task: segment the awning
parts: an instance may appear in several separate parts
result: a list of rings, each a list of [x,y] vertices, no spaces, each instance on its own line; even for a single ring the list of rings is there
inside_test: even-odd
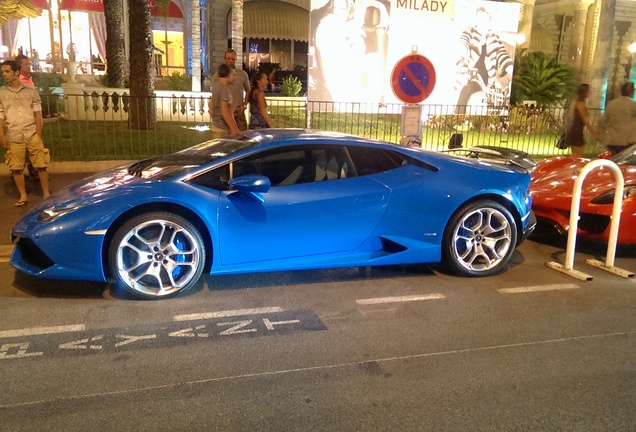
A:
[[[31,18],[40,16],[41,12],[41,9],[35,6],[28,0],[0,0],[0,26],[7,20],[13,18]]]
[[[104,12],[103,0],[61,0],[60,10],[95,12]],[[159,8],[155,6],[155,0],[150,0],[150,10],[152,16],[167,16],[171,18],[179,18],[183,19],[183,13],[177,4],[173,1],[170,2],[166,12],[166,8]],[[30,0],[33,2],[40,2],[43,0]]]
[[[267,38],[286,39],[304,41],[308,41],[309,35],[309,12],[301,7],[280,1],[253,1],[244,3],[243,16],[243,37],[248,38]]]

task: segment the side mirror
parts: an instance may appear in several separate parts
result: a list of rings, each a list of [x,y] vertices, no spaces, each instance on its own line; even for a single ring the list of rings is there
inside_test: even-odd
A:
[[[250,174],[248,175],[240,176],[233,179],[228,183],[230,187],[242,193],[249,194],[253,196],[263,203],[264,199],[261,193],[265,193],[269,191],[271,183],[268,177],[254,174]]]

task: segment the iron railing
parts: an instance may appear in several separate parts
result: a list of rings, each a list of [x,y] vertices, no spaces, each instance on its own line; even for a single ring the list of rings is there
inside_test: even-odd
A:
[[[81,93],[60,95],[42,95],[45,123],[43,138],[55,161],[134,160],[180,150],[210,138],[209,92],[157,91],[154,98],[132,98],[125,89],[84,88]],[[423,126],[421,140],[423,149],[438,150],[447,148],[452,136],[461,134],[463,146],[486,145],[516,148],[538,157],[567,154],[570,150],[559,150],[554,146],[562,129],[563,109],[557,108],[546,110],[520,107],[506,108],[463,107],[464,114],[456,114],[456,106],[422,105]],[[396,143],[401,140],[402,104],[341,103],[331,102],[309,102],[304,98],[271,97],[267,97],[268,109],[275,126],[281,128],[307,128],[340,132]],[[138,103],[153,107],[157,118],[156,126],[149,130],[140,130],[129,126],[129,114],[131,106]],[[587,135],[586,155],[595,156],[603,150],[602,146]],[[598,111],[590,110],[590,117],[593,124],[601,117]]]

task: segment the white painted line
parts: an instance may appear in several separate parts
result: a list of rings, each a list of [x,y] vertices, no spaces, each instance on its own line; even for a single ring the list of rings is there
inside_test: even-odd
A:
[[[524,287],[510,288],[504,288],[498,289],[499,292],[509,294],[523,293],[530,292],[549,291],[558,290],[577,289],[582,287],[575,284],[553,284],[551,285],[545,285]]]
[[[0,331],[0,338],[7,338],[40,335],[71,332],[84,331],[85,329],[85,324],[79,324],[77,325],[60,326],[46,327],[39,327],[19,329],[14,330]]]
[[[428,295],[399,296],[392,297],[372,298],[364,299],[360,299],[356,300],[357,304],[365,305],[403,302],[418,301],[438,299],[446,298],[441,294],[430,294]]]
[[[248,309],[234,310],[211,312],[191,314],[177,315],[173,317],[173,321],[186,321],[227,317],[260,314],[274,313],[283,311],[283,309],[279,307],[271,307],[267,308],[260,308]]]

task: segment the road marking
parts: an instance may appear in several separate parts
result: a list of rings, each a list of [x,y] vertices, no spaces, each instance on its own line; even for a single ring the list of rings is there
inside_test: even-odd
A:
[[[499,292],[507,294],[525,293],[530,292],[549,291],[558,290],[577,289],[582,287],[575,284],[554,284],[552,285],[545,285],[524,287],[508,288],[504,288],[498,289]]]
[[[357,299],[355,303],[362,305],[380,304],[387,303],[394,303],[403,302],[418,301],[438,299],[446,298],[441,294],[430,294],[428,295],[418,295],[406,296],[384,297],[379,298]]]
[[[181,381],[165,384],[111,391],[79,394],[12,403],[0,403],[0,409],[42,405],[63,401],[74,401],[113,396],[138,394],[167,389],[174,389],[217,382],[224,382],[311,372],[332,370],[353,367],[358,368],[362,365],[374,363],[389,363],[399,361],[423,359],[437,357],[453,356],[481,352],[511,350],[520,348],[562,344],[566,343],[615,337],[622,337],[636,335],[636,331],[612,332],[611,333],[593,334],[553,339],[485,346],[472,347],[391,357],[381,357],[359,361],[355,361],[294,368],[290,369],[282,369],[258,372],[219,376],[189,381]]]
[[[0,338],[9,338],[27,336],[61,333],[83,331],[85,330],[85,324],[79,324],[77,325],[58,326],[48,327],[40,327],[28,328],[12,330],[0,331]]]
[[[279,307],[270,307],[268,308],[260,308],[248,309],[234,310],[211,312],[191,314],[177,315],[173,317],[173,321],[187,321],[218,318],[259,314],[263,314],[281,312],[284,310]]]

